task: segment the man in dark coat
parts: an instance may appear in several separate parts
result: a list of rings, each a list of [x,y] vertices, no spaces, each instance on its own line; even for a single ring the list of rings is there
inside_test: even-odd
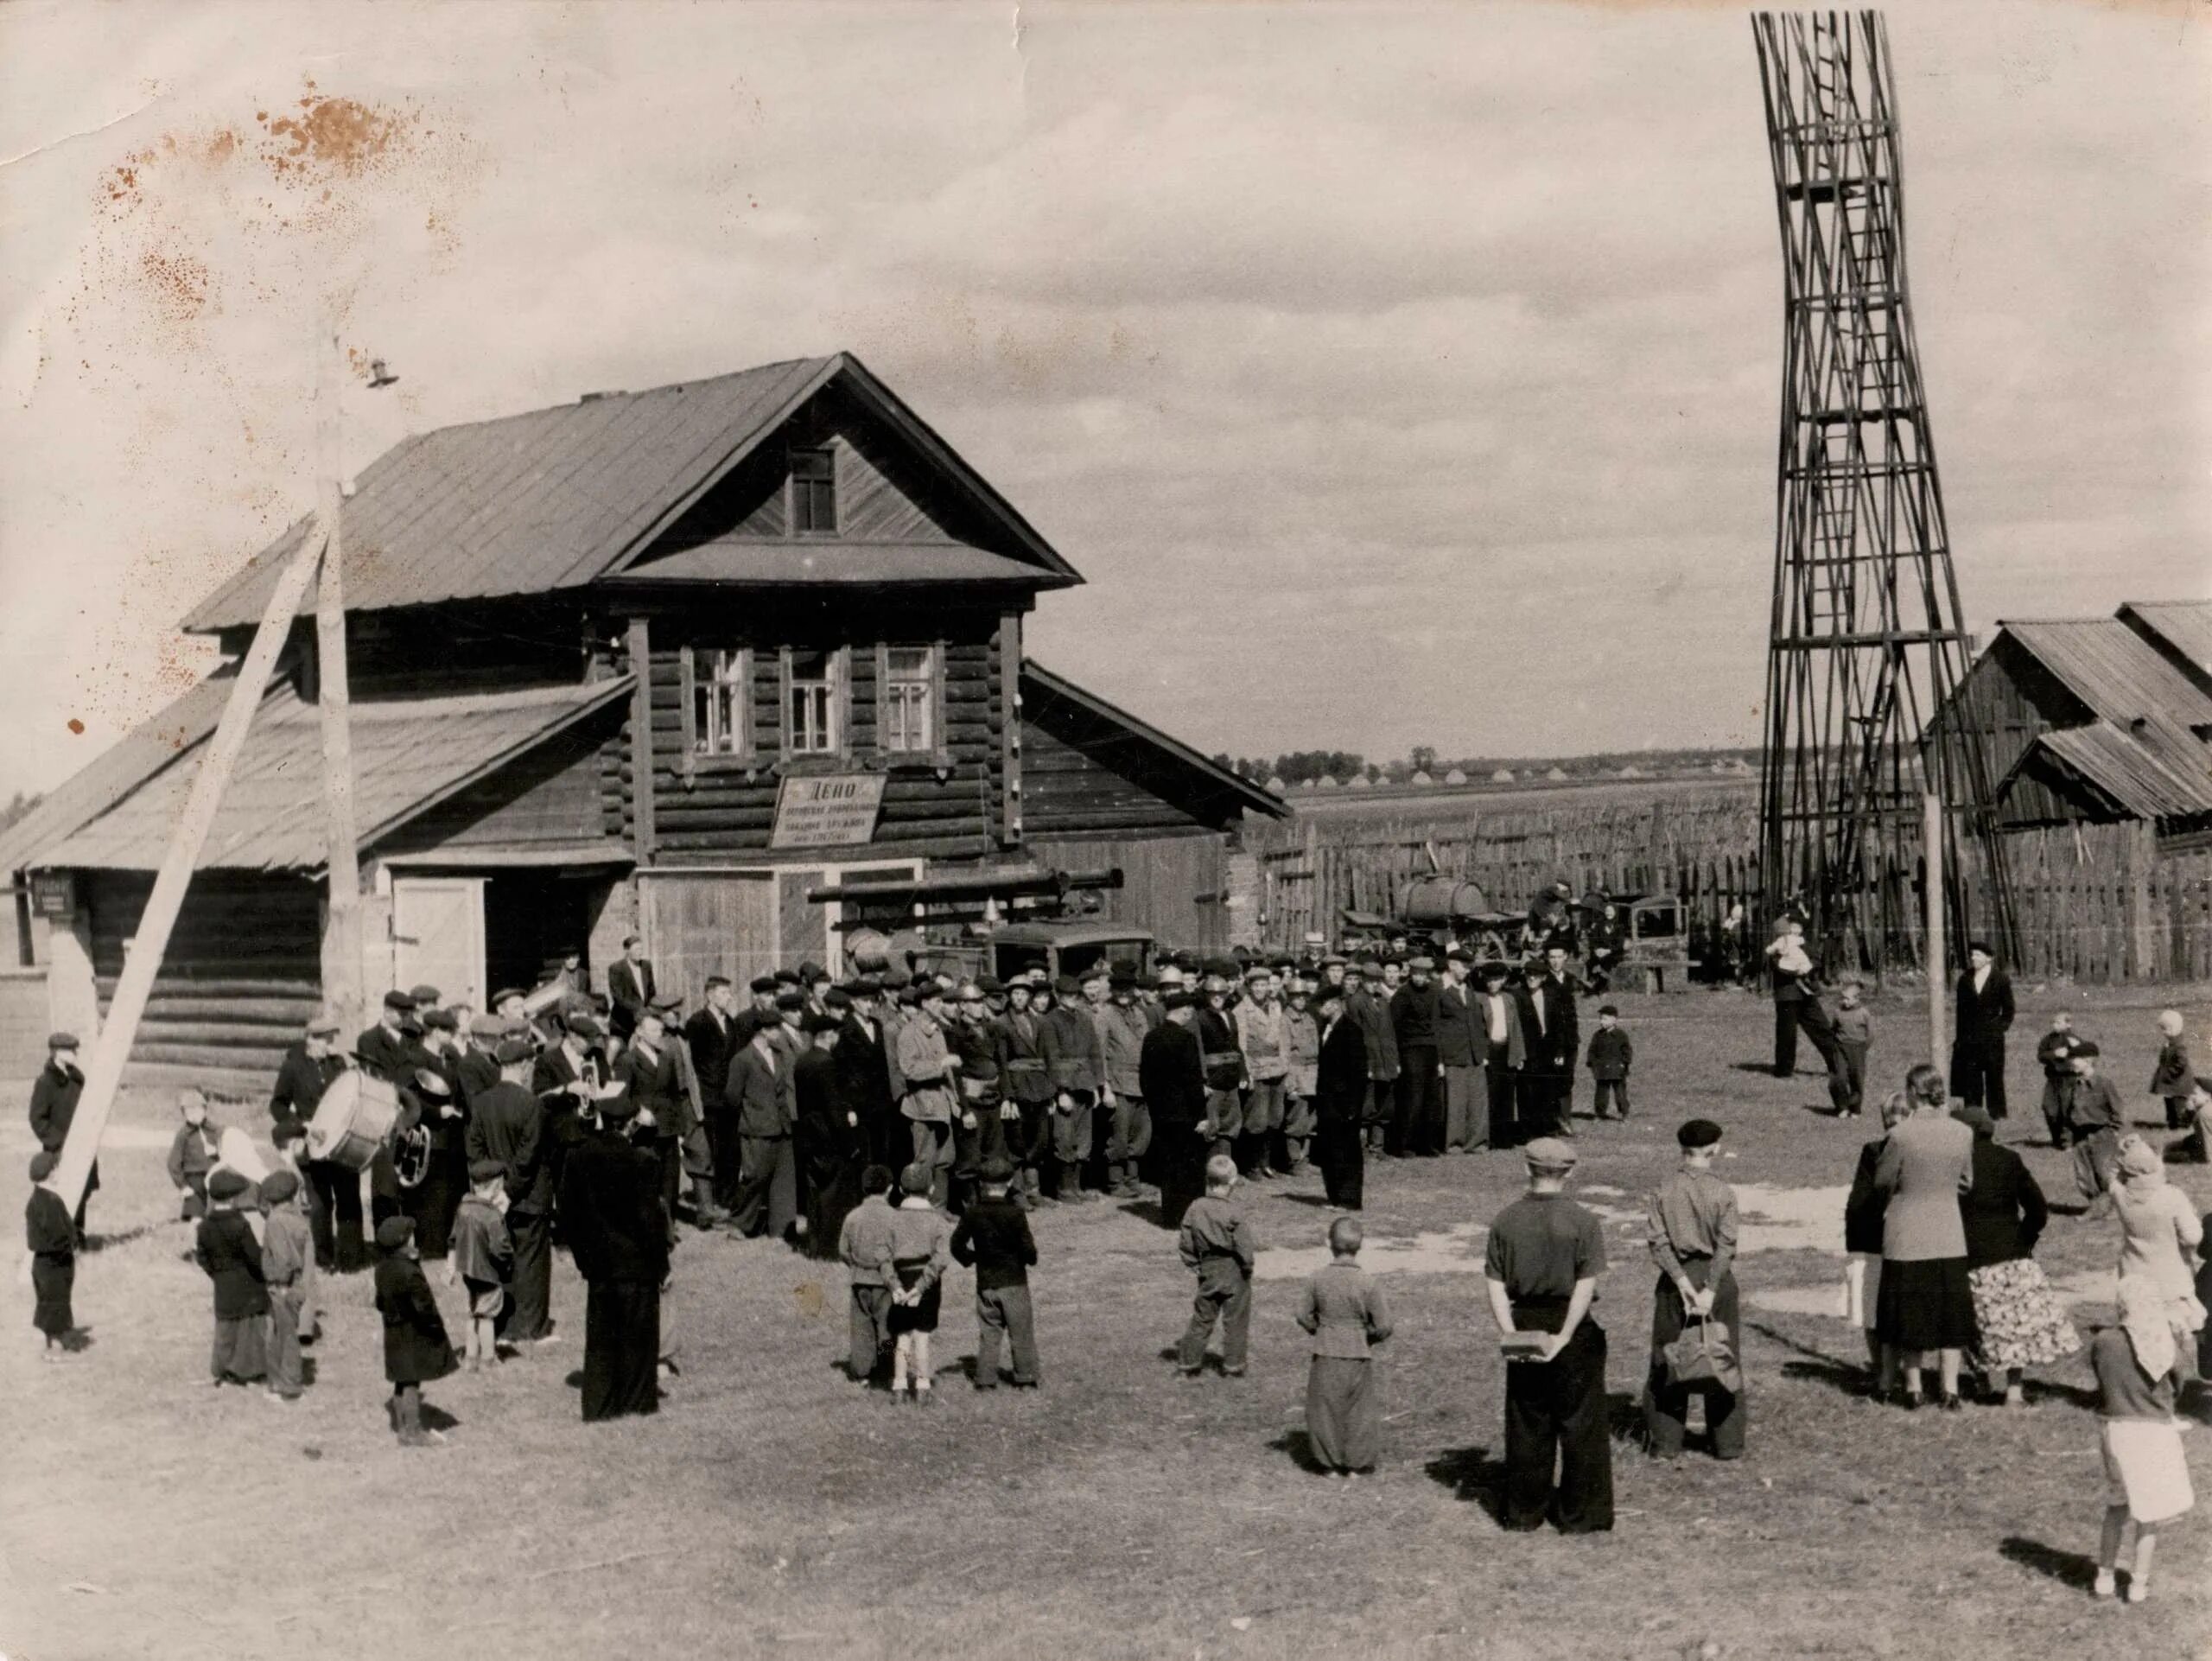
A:
[[[1168,991],[1161,1001],[1165,1018],[1147,1034],[1140,1056],[1139,1070],[1143,1098],[1151,1111],[1160,1188],[1162,1225],[1172,1231],[1179,1229],[1185,1209],[1205,1193],[1205,1167],[1211,1150],[1206,1103],[1207,1089],[1199,1041],[1193,1028],[1195,1009],[1192,995],[1179,990]]]
[[[1529,1136],[1572,1136],[1571,1098],[1574,1068],[1579,1057],[1579,1024],[1574,992],[1564,976],[1565,951],[1554,945],[1547,955],[1547,961],[1531,961],[1516,999],[1526,1048],[1521,1108],[1522,1132]]]
[[[2006,1034],[2016,1014],[2010,976],[1995,966],[1993,951],[1987,943],[1977,940],[1969,944],[1969,967],[1957,980],[1955,1035],[1950,1057],[1949,1088],[1967,1107],[1984,1106],[1993,1120],[2004,1120],[2008,1115],[2005,1074]]]
[[[633,934],[626,937],[623,945],[624,956],[609,968],[607,981],[611,1028],[616,1039],[626,1042],[635,1030],[640,1017],[652,1005],[658,993],[652,965],[644,960],[642,938]]]
[[[605,1132],[581,1138],[567,1159],[559,1207],[567,1219],[573,1259],[588,1288],[582,1412],[585,1422],[658,1411],[661,1292],[669,1276],[672,1227],[665,1205],[661,1158],[638,1141],[634,1106],[626,1092],[599,1102],[599,1117]]]
[[[48,1040],[48,1060],[34,1084],[29,1106],[29,1125],[41,1149],[60,1159],[86,1082],[77,1062],[78,1039],[68,1032],[55,1032]],[[80,1247],[84,1242],[86,1208],[91,1193],[99,1186],[97,1161],[92,1166],[73,1219]]]
[[[801,1025],[810,1046],[791,1066],[795,1109],[794,1151],[804,1193],[809,1255],[825,1259],[836,1257],[845,1217],[860,1201],[866,1150],[858,1116],[842,1098],[835,1052],[844,1042],[837,1017],[827,1010],[805,1012]]]
[[[499,1333],[517,1343],[551,1341],[554,1334],[549,1311],[551,1263],[550,1228],[555,1192],[547,1159],[547,1107],[525,1085],[533,1066],[533,1047],[522,1038],[507,1038],[493,1053],[500,1067],[500,1083],[479,1096],[465,1136],[468,1162],[493,1158],[503,1165],[509,1206],[505,1219],[515,1253],[506,1304],[500,1318]]]
[[[405,1028],[416,1005],[408,993],[395,990],[385,995],[378,1024],[364,1031],[356,1041],[354,1053],[364,1069],[386,1082],[397,1082],[411,1066],[408,1058],[410,1044]]]
[[[1415,957],[1409,964],[1410,978],[1391,997],[1389,1013],[1401,1066],[1386,1142],[1386,1150],[1402,1155],[1433,1155],[1442,1153],[1445,1125],[1444,1080],[1439,1028],[1443,1019],[1440,989],[1433,978],[1434,961],[1426,955]]]
[[[898,1110],[892,1085],[887,1035],[883,1017],[880,980],[865,976],[855,983],[852,1006],[844,1015],[838,1042],[831,1053],[837,1076],[837,1093],[850,1111],[857,1115],[868,1161],[899,1169],[911,1155],[909,1134]]]
[[[722,1093],[732,1052],[736,1043],[734,998],[731,983],[725,977],[709,976],[705,985],[703,1006],[686,1021],[683,1028],[701,1096],[701,1107],[712,1166],[712,1198],[719,1208],[731,1204],[738,1175],[739,1148],[734,1117],[729,1112]]]
[[[773,1035],[780,1023],[773,1017],[749,1011],[738,1026],[742,1041],[732,1055],[724,1085],[725,1096],[738,1113],[742,1177],[729,1226],[748,1237],[783,1238],[797,1219],[797,1173],[791,1140],[797,1110],[790,1057]]]
[[[638,1144],[652,1147],[662,1162],[663,1200],[672,1219],[676,1213],[683,1178],[682,1144],[691,1122],[687,1092],[683,1090],[673,1047],[667,1042],[663,1011],[657,1006],[639,1012],[630,1041],[614,1062],[613,1079],[623,1085],[640,1121]]]
[[[353,1273],[369,1266],[371,1258],[364,1225],[359,1171],[337,1162],[302,1158],[301,1171],[308,1190],[309,1221],[318,1269],[325,1272]],[[282,1062],[268,1107],[273,1128],[311,1123],[328,1085],[346,1070],[347,1061],[334,1049],[339,1026],[335,1015],[322,1010],[311,1019],[302,1039],[289,1047]]]
[[[1346,980],[1346,1014],[1363,1032],[1368,1048],[1369,1101],[1364,1111],[1365,1133],[1370,1145],[1377,1153],[1386,1152],[1387,1124],[1395,1106],[1395,1088],[1402,1066],[1388,1000],[1395,989],[1387,989],[1381,964],[1369,958],[1348,967]]]
[[[1369,1051],[1365,1034],[1347,1009],[1344,989],[1325,983],[1313,997],[1313,1012],[1320,1031],[1314,1098],[1314,1156],[1322,1174],[1329,1203],[1354,1212],[1362,1209],[1363,1195],[1364,1135],[1363,1119],[1369,1085]]]

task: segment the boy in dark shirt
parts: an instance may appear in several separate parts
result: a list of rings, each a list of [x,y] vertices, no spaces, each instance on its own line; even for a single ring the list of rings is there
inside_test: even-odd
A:
[[[237,1206],[253,1187],[243,1174],[226,1167],[214,1170],[207,1180],[208,1212],[197,1225],[195,1258],[213,1283],[214,1326],[211,1364],[212,1384],[247,1384],[263,1380],[266,1373],[265,1327],[270,1307],[266,1289],[262,1244]]]
[[[194,1221],[207,1214],[206,1177],[218,1162],[217,1133],[207,1123],[207,1099],[200,1091],[189,1088],[180,1094],[178,1104],[182,1119],[169,1149],[166,1168],[172,1185],[182,1193],[181,1220]]]
[[[59,1159],[55,1154],[43,1149],[34,1157],[29,1168],[33,1187],[26,1209],[26,1256],[23,1273],[35,1289],[34,1326],[44,1336],[43,1359],[54,1361],[77,1347],[72,1300],[77,1235],[70,1212],[49,1182]]]
[[[1586,1060],[1594,1077],[1593,1113],[1596,1119],[1626,1118],[1630,1111],[1628,1077],[1633,1057],[1632,1043],[1627,1033],[1619,1027],[1618,1006],[1609,1003],[1600,1007],[1599,1029],[1592,1033]]]
[[[505,1284],[512,1270],[514,1251],[505,1221],[505,1163],[486,1156],[469,1163],[471,1190],[457,1209],[447,1274],[448,1286],[458,1277],[466,1286],[469,1308],[469,1327],[465,1346],[467,1369],[474,1372],[499,1364],[495,1325],[506,1303]]]
[[[445,1440],[441,1432],[423,1427],[420,1385],[453,1372],[455,1360],[444,1325],[413,1242],[413,1219],[400,1214],[379,1223],[375,1238],[380,1255],[374,1274],[375,1304],[382,1319],[386,1378],[394,1388],[387,1407],[391,1423],[402,1446],[418,1447]]]
[[[981,1196],[969,1206],[951,1236],[950,1251],[955,1260],[975,1268],[979,1335],[973,1386],[980,1391],[998,1386],[998,1352],[1002,1331],[1012,1348],[1012,1381],[1016,1387],[1036,1387],[1039,1381],[1027,1270],[1039,1259],[1024,1208],[1008,1194],[1014,1171],[1011,1161],[1001,1155],[987,1161],[981,1173]]]

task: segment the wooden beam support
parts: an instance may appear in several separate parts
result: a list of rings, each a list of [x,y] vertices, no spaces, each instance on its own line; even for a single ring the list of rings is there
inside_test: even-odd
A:
[[[210,831],[227,783],[248,735],[250,725],[326,545],[324,530],[313,526],[270,593],[266,611],[203,756],[127,954],[113,1000],[94,1045],[83,1091],[52,1182],[66,1208],[73,1211],[82,1196],[130,1053],[200,851]]]
[[[350,702],[342,565],[342,448],[339,416],[338,340],[327,317],[315,343],[321,445],[320,520],[327,538],[317,583],[315,678],[321,746],[326,838],[327,930],[323,963],[325,996],[344,1033],[359,1032],[365,1024],[365,956],[350,732]]]
[[[1001,729],[1002,799],[1000,843],[1006,848],[1018,847],[1023,839],[1020,678],[1022,647],[1021,614],[1012,611],[1001,616],[998,634]]]
[[[650,864],[656,839],[652,736],[650,633],[648,620],[641,614],[631,617],[627,626],[627,653],[633,681],[631,739],[632,810],[634,856],[639,867]]]

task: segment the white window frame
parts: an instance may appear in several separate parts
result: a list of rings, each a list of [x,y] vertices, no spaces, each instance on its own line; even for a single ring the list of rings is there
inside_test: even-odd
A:
[[[941,643],[880,643],[877,659],[878,697],[878,749],[888,758],[931,761],[944,751],[944,654]],[[900,653],[920,653],[922,663],[919,678],[911,674],[894,676],[893,657]],[[904,730],[903,710],[911,710],[918,716],[921,730],[918,735]],[[900,697],[901,689],[919,693],[918,697]]]
[[[843,757],[849,752],[850,729],[849,704],[849,676],[844,647],[795,649],[786,645],[780,650],[779,704],[782,759],[786,762]],[[826,673],[822,682],[808,681],[805,684],[824,688],[818,709],[828,729],[820,741],[800,748],[801,731],[794,717],[794,701],[802,684],[796,674],[798,656],[818,653],[825,659]]]
[[[683,726],[681,769],[687,780],[702,765],[733,764],[751,767],[756,761],[753,720],[753,654],[750,648],[686,647],[679,651],[679,689]],[[727,691],[727,707],[717,716],[716,690]]]

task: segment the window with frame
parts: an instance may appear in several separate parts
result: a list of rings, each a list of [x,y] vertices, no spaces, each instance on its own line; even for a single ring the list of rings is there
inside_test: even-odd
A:
[[[695,652],[691,659],[691,752],[697,756],[740,755],[747,753],[749,721],[747,654],[741,650]]]
[[[887,646],[883,653],[880,748],[888,754],[926,756],[934,753],[938,744],[937,721],[938,659],[934,647],[927,646]]]
[[[786,657],[786,682],[785,735],[787,754],[793,755],[830,754],[840,750],[837,654],[834,650],[791,650]]]
[[[793,449],[789,453],[791,501],[790,522],[794,533],[816,534],[834,533],[837,528],[834,450],[826,448]]]

